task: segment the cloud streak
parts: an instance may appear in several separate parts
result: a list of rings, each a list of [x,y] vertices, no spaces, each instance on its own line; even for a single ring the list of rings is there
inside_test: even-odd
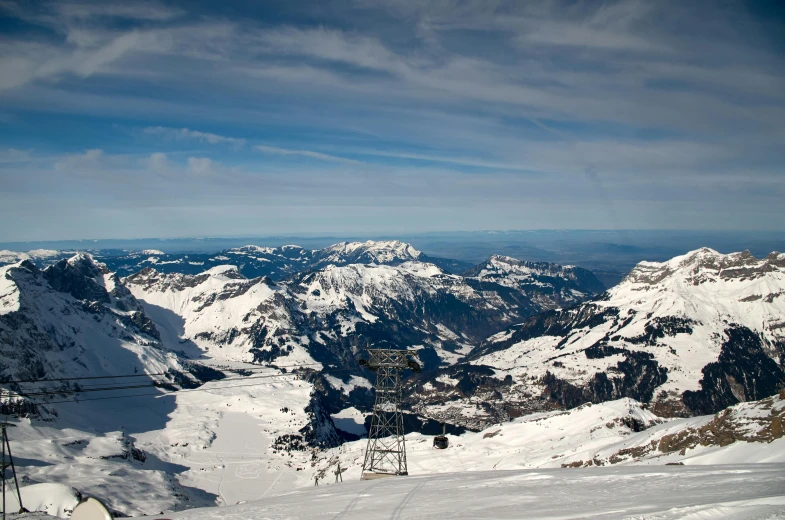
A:
[[[213,145],[220,144],[226,144],[238,147],[243,147],[246,143],[245,139],[224,136],[216,134],[183,128],[170,128],[157,126],[155,127],[148,127],[143,130],[145,134],[161,136],[165,138],[177,140],[184,140],[189,139]]]
[[[253,147],[258,151],[267,154],[286,156],[297,156],[315,159],[323,161],[347,163],[350,164],[361,164],[361,161],[351,159],[309,150],[292,149],[263,145],[257,145]]]

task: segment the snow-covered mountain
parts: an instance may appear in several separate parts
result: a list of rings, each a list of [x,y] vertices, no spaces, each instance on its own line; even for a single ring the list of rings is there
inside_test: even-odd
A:
[[[165,274],[149,268],[123,279],[135,296],[146,303],[149,312],[159,321],[182,321],[178,341],[189,340],[215,359],[279,363],[287,365],[318,362],[356,368],[357,351],[382,341],[401,346],[420,348],[425,366],[436,366],[441,361],[451,363],[467,353],[485,337],[537,311],[537,307],[517,292],[496,284],[486,284],[483,291],[476,290],[460,276],[448,274],[432,264],[410,261],[396,265],[352,264],[343,266],[330,265],[316,271],[297,275],[277,284],[265,276],[248,281],[234,266],[218,266],[198,275]]]
[[[572,306],[604,291],[605,287],[590,271],[576,266],[563,266],[556,264],[541,262],[528,262],[505,256],[495,255],[484,262],[463,273],[465,277],[473,279],[480,283],[491,282],[515,289],[527,296],[542,309],[552,309]]]
[[[472,353],[470,364],[448,369],[415,397],[423,414],[429,409],[431,416],[455,415],[469,406],[470,396],[484,404],[471,418],[478,424],[551,406],[572,407],[585,402],[601,402],[629,396],[650,404],[661,415],[684,415],[712,413],[739,402],[760,399],[776,392],[785,382],[785,254],[774,253],[760,260],[746,252],[725,255],[703,248],[663,263],[641,263],[618,285],[598,299],[570,309],[544,312],[496,335]],[[459,381],[464,392],[455,391]]]
[[[396,240],[386,241],[342,242],[323,249],[309,250],[296,245],[286,245],[278,247],[263,247],[251,245],[225,250],[215,254],[195,253],[166,254],[159,251],[144,251],[118,255],[114,254],[99,257],[109,268],[122,276],[128,276],[150,266],[163,273],[197,274],[221,265],[233,265],[248,279],[266,275],[276,281],[298,273],[317,270],[328,265],[342,266],[352,264],[397,265],[404,262],[417,260],[436,264],[448,272],[461,272],[471,265],[460,261],[427,256],[406,243]]]
[[[350,264],[361,264],[394,265],[409,261],[417,261],[424,255],[409,244],[397,240],[385,241],[376,241],[371,240],[364,242],[342,242],[317,251],[314,255],[316,268],[327,265],[334,265],[338,266]]]
[[[29,260],[0,268],[0,357],[3,380],[91,377],[115,374],[171,372],[172,377],[189,371],[181,357],[161,347],[159,332],[142,307],[116,275],[88,255],[79,254],[40,270]]]

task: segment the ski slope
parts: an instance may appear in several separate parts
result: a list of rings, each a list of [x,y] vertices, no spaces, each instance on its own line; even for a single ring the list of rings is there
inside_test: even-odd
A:
[[[785,519],[785,464],[710,466],[697,467],[681,466],[599,468],[576,470],[554,469],[514,471],[463,472],[322,485],[271,498],[228,507],[193,510],[154,518],[244,520],[349,519],[522,519],[581,519],[694,520],[712,518],[732,518],[736,520]]]

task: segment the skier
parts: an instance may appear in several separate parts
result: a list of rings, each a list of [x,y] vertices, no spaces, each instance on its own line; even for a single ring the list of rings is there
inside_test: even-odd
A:
[[[318,474],[314,476],[315,480],[315,486],[318,486],[319,484],[319,478]]]
[[[342,482],[342,472],[340,462],[338,462],[337,468],[335,472],[335,483],[339,483],[339,477],[341,482]]]

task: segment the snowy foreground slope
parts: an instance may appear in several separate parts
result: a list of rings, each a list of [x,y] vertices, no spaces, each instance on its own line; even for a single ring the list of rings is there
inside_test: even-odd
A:
[[[220,381],[206,384],[212,391],[125,401],[120,411],[105,402],[59,405],[59,426],[27,420],[16,421],[11,433],[20,476],[28,483],[51,482],[64,484],[105,501],[112,509],[132,516],[215,505],[228,506],[255,499],[266,503],[270,497],[313,486],[314,476],[320,476],[322,485],[332,482],[339,461],[343,470],[344,482],[359,481],[365,439],[322,450],[299,449],[280,441],[287,435],[300,435],[299,430],[310,421],[304,410],[308,402],[309,387],[303,381],[280,379],[260,387],[236,387],[219,390]],[[478,432],[449,437],[450,447],[444,450],[432,449],[432,437],[410,432],[407,436],[409,471],[413,477],[462,472],[465,478],[484,471],[555,468],[566,474],[585,475],[590,466],[606,465],[602,470],[639,465],[664,467],[668,463],[682,463],[688,466],[755,462],[785,464],[785,444],[782,427],[785,416],[785,400],[777,396],[753,403],[743,403],[717,415],[663,420],[629,399],[528,416]],[[65,428],[85,420],[83,427]]]
[[[592,466],[684,464],[689,465],[754,462],[763,463],[785,463],[785,439],[782,434],[785,421],[785,400],[778,395],[757,402],[740,404],[714,415],[677,419],[660,418],[634,400],[626,399],[598,404],[587,404],[572,410],[533,414],[477,432],[468,432],[459,436],[447,435],[451,445],[445,450],[432,449],[432,436],[407,434],[407,448],[410,475],[458,471],[485,471],[495,469],[558,468],[583,468]],[[331,475],[339,461],[348,479],[360,478],[365,443],[361,440],[322,453],[315,467],[317,474]]]
[[[576,519],[585,518],[659,520],[723,518],[742,520],[785,519],[785,464],[687,467],[606,468],[577,471],[555,470],[503,471],[414,476],[322,486],[245,504],[218,509],[202,509],[170,515],[166,518],[195,520],[206,519],[244,520],[261,519],[364,519],[375,518],[408,519],[445,518],[468,519]]]

